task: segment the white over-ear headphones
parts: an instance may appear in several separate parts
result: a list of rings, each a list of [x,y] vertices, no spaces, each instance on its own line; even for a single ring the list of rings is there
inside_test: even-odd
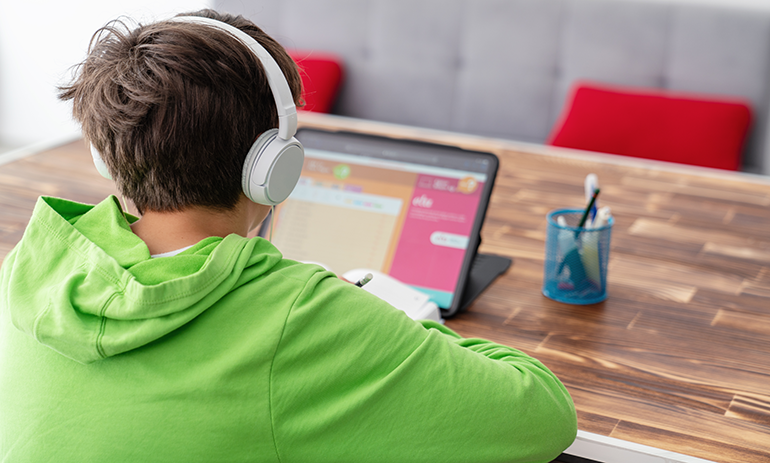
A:
[[[304,150],[300,143],[294,136],[297,129],[297,115],[291,92],[285,77],[276,61],[255,39],[239,29],[226,23],[209,18],[194,16],[177,16],[169,21],[203,24],[225,31],[238,39],[252,51],[260,61],[266,74],[270,88],[275,100],[279,122],[279,129],[270,129],[259,136],[250,149],[245,159],[241,181],[244,194],[252,201],[260,204],[272,206],[279,204],[290,195],[299,179],[304,159]],[[107,178],[111,178],[104,162],[96,149],[91,145],[91,151],[95,166],[100,173]]]

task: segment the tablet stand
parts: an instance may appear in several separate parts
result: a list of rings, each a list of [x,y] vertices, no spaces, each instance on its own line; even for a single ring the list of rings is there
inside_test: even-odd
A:
[[[489,254],[477,253],[472,264],[463,294],[458,312],[466,310],[471,304],[496,278],[507,270],[512,263],[512,259],[507,257]]]

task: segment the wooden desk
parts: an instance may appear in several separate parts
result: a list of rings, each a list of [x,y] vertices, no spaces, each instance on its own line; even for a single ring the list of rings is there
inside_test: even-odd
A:
[[[302,115],[303,125],[373,132],[422,139],[493,151],[500,157],[501,166],[483,233],[482,251],[510,256],[515,260],[510,270],[485,291],[468,312],[446,322],[448,326],[467,337],[482,337],[521,349],[543,361],[564,381],[576,402],[580,430],[719,462],[770,462],[770,179],[574,152],[360,121]],[[564,206],[580,207],[583,201],[583,179],[589,171],[598,174],[602,189],[601,204],[611,206],[616,222],[613,230],[607,301],[591,306],[572,306],[554,302],[541,295],[546,212]],[[114,192],[110,182],[99,177],[82,142],[76,142],[0,166],[0,260],[20,238],[38,194],[55,195],[92,203]]]

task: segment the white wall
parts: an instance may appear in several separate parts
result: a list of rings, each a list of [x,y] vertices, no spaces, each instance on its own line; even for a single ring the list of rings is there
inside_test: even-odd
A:
[[[71,76],[70,68],[84,59],[92,33],[107,22],[122,15],[144,22],[169,16],[175,13],[208,7],[214,2],[208,0],[42,0],[0,0],[0,144],[20,146],[41,141],[65,137],[79,131],[70,116],[71,104],[59,102],[56,97],[56,86],[69,80]]]

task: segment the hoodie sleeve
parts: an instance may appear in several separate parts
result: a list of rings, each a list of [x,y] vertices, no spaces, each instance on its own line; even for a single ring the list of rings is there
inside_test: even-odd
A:
[[[276,448],[282,462],[315,461],[342,461],[518,462],[549,462],[573,442],[577,429],[574,405],[565,387],[542,363],[515,349],[478,339],[464,339],[440,324],[429,322],[417,323],[379,299],[347,283],[320,273],[313,277],[294,304],[275,356],[271,377],[271,410]]]

